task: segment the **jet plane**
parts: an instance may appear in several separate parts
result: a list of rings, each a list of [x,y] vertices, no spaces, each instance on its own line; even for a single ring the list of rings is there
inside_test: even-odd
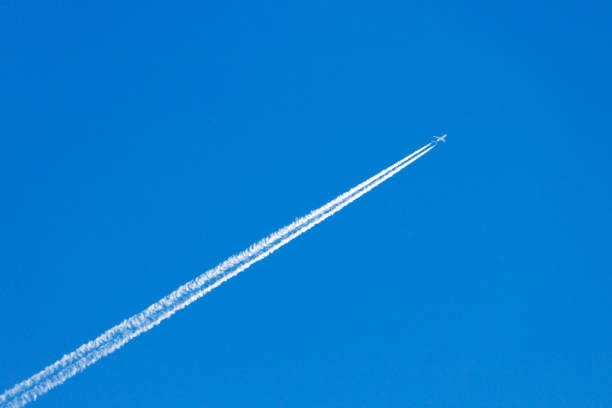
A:
[[[445,134],[441,136],[434,136],[435,142],[436,144],[441,141],[442,142],[446,142],[445,138],[447,137],[447,134]]]

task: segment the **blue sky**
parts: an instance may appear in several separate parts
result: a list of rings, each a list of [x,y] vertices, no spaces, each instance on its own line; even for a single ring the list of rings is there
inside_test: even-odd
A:
[[[250,2],[19,2],[11,0],[0,5],[0,248],[0,390],[7,389],[246,246],[323,203],[428,142],[432,134],[449,133],[448,141],[399,175],[227,284],[35,402],[38,407],[231,407],[446,406],[471,407],[600,407],[612,405],[610,234],[612,200],[610,150],[612,7],[604,1],[427,3],[353,2],[254,3]]]

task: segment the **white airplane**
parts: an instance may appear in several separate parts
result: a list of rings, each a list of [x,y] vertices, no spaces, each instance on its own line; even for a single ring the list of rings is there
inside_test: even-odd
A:
[[[446,142],[445,138],[447,137],[447,134],[445,134],[441,136],[433,136],[435,140],[435,143],[441,142],[440,141],[445,143]]]

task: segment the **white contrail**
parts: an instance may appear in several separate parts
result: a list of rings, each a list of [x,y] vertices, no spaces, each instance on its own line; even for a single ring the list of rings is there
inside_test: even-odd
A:
[[[307,215],[298,219],[254,244],[246,250],[229,258],[217,266],[187,283],[141,312],[125,320],[107,331],[95,339],[85,344],[26,380],[5,391],[0,397],[0,408],[14,408],[21,407],[80,372],[103,357],[113,352],[140,334],[149,330],[228,280],[278,249],[343,208],[400,171],[434,148],[435,143],[429,143],[420,149]]]

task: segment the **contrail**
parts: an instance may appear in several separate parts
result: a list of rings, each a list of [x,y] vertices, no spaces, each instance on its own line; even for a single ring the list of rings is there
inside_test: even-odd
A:
[[[402,170],[434,148],[437,143],[429,143],[423,147],[305,216],[298,219],[252,245],[244,251],[229,258],[220,264],[181,286],[173,292],[139,313],[125,320],[62,358],[26,380],[5,391],[0,397],[0,408],[14,408],[21,407],[47,392],[119,348],[137,336],[151,329],[180,310],[186,307],[212,290],[264,258],[351,203]]]

